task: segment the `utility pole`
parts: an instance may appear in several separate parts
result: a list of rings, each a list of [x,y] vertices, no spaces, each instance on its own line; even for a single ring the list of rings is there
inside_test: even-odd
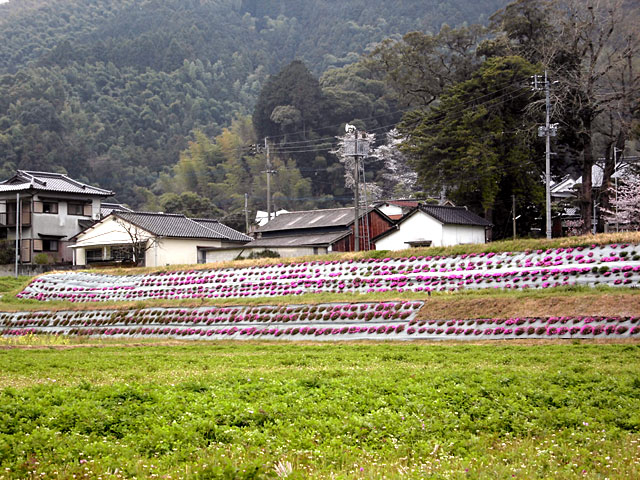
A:
[[[616,228],[616,232],[619,232],[619,227],[618,206],[618,191],[617,170],[618,166],[617,159],[617,152],[623,152],[623,149],[620,149],[614,146],[613,150],[614,158],[614,177],[615,199],[615,208]]]
[[[558,124],[550,124],[550,84],[546,70],[545,68],[544,79],[545,100],[546,110],[546,115],[545,126],[538,129],[538,136],[546,136],[545,169],[546,213],[546,238],[550,240],[552,236],[551,227],[551,206],[550,183],[550,155],[551,157],[550,140],[550,136],[556,136]],[[538,91],[544,88],[539,85],[541,82],[540,75],[533,75],[533,90]]]
[[[359,251],[359,200],[359,158],[357,153],[358,151],[358,133],[356,129],[354,137],[354,179],[355,183],[354,198],[354,251],[357,252]]]
[[[360,247],[360,236],[359,225],[360,221],[359,206],[360,201],[359,190],[359,157],[367,155],[369,147],[369,141],[363,131],[362,134],[362,139],[359,143],[358,138],[360,134],[354,125],[346,124],[345,129],[347,133],[344,144],[345,148],[345,156],[352,156],[354,159],[354,251],[359,251]],[[351,134],[354,138],[349,138]]]
[[[515,241],[516,237],[516,206],[515,195],[512,195],[512,215],[513,221],[512,219],[513,233],[513,238]]]
[[[271,175],[278,172],[272,169],[270,158],[270,151],[268,141],[268,137],[264,137],[264,145],[266,156],[266,170],[262,172],[267,174],[267,220],[270,221],[271,219]]]
[[[545,139],[546,148],[545,152],[545,172],[546,194],[546,235],[547,239],[551,239],[552,235],[551,228],[551,207],[550,184],[550,98],[549,85],[547,71],[545,68],[545,75],[544,79],[545,85],[545,95],[546,99],[545,102],[546,106]]]
[[[264,138],[266,157],[266,163],[267,171],[266,169],[267,177],[267,220],[270,221],[271,217],[271,195],[270,188],[271,172],[270,155],[268,142],[266,137]]]
[[[19,266],[18,266],[20,254],[20,231],[19,226],[21,221],[20,216],[21,205],[20,204],[20,195],[17,191],[16,198],[16,213],[15,217],[16,225],[16,231],[15,238],[16,236],[15,245],[15,278],[18,278],[18,274]]]
[[[245,223],[245,232],[248,236],[249,232],[249,225],[248,204],[248,193],[244,193],[244,203]]]

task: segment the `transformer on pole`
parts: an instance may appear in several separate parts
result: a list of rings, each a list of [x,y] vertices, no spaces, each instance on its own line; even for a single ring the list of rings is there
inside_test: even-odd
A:
[[[538,136],[542,136],[546,137],[545,164],[546,218],[546,238],[551,239],[552,235],[551,212],[550,177],[550,158],[551,154],[550,143],[550,137],[557,135],[558,123],[550,124],[550,84],[546,69],[544,75],[544,80],[541,79],[539,74],[532,77],[532,88],[535,92],[544,88],[545,92],[546,118],[545,125],[538,128]]]
[[[360,251],[359,212],[359,205],[360,201],[359,194],[359,158],[367,156],[369,152],[369,141],[365,132],[359,132],[355,126],[346,123],[345,128],[347,135],[344,142],[345,156],[350,156],[354,158],[354,251]]]

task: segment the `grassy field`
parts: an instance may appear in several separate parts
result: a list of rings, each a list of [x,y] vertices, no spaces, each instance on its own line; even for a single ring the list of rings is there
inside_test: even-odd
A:
[[[0,478],[255,478],[492,478],[640,478],[640,344],[600,345],[583,343],[520,345],[501,343],[490,345],[403,343],[310,344],[217,342],[163,345],[80,347],[69,346],[0,350]]]

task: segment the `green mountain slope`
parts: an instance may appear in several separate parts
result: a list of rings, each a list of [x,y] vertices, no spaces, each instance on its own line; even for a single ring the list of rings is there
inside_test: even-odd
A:
[[[438,30],[442,23],[456,24],[481,21],[507,2],[503,0],[452,0],[445,2],[414,0],[395,2],[365,2],[361,0],[304,2],[285,0],[11,0],[0,7],[0,176],[6,178],[16,167],[65,171],[77,178],[117,191],[119,200],[138,206],[134,186],[152,187],[159,175],[177,162],[179,152],[185,149],[194,129],[200,129],[210,136],[217,135],[237,114],[250,114],[257,96],[268,77],[296,58],[303,60],[317,77],[328,68],[352,63],[372,45],[385,38],[414,30]]]

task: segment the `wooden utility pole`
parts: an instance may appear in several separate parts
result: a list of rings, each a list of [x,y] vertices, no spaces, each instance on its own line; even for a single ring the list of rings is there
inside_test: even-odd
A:
[[[515,241],[516,237],[516,208],[515,195],[512,195],[512,208],[513,228],[513,238]]]
[[[354,251],[358,252],[359,250],[359,188],[358,151],[358,133],[356,129],[354,139],[354,180],[355,184],[354,197]]]
[[[271,176],[272,170],[271,172],[270,156],[269,147],[267,137],[264,138],[266,157],[266,163],[267,171],[266,169],[267,177],[267,220],[270,221],[271,217],[271,190],[270,186],[271,180]]]
[[[245,232],[248,236],[249,232],[249,224],[248,203],[248,193],[245,193],[244,198],[244,203],[245,223]]]

